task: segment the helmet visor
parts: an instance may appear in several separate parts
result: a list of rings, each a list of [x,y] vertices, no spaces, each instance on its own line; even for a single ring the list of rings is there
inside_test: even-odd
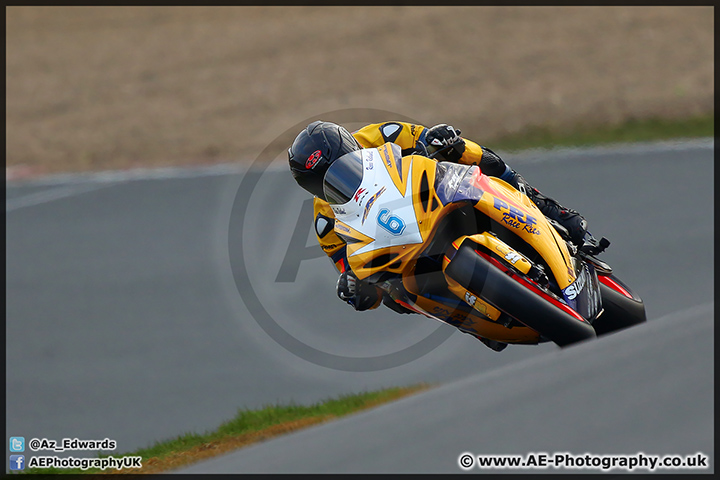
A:
[[[324,177],[324,190],[325,198],[330,204],[341,205],[350,201],[362,182],[363,174],[363,168],[362,151],[358,150],[346,154],[334,161],[327,171]]]

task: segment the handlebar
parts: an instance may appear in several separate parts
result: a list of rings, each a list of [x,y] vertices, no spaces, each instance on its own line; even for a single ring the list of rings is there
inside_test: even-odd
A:
[[[427,146],[417,141],[414,151],[421,155],[431,159],[436,160],[436,156],[443,154],[450,150],[454,148],[453,144],[449,145],[437,150],[431,154],[429,154],[426,147]]]

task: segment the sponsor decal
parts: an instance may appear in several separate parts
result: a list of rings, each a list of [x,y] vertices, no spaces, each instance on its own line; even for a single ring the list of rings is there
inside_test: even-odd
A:
[[[453,325],[463,324],[466,325],[472,320],[463,313],[454,313],[449,310],[442,308],[438,306],[434,306],[430,313],[434,316],[438,317],[447,322]]]
[[[535,235],[540,235],[540,231],[535,226],[537,223],[537,219],[513,206],[508,205],[506,202],[497,197],[494,197],[494,207],[503,213],[503,222],[517,229],[521,229]]]
[[[345,244],[331,244],[327,245],[321,245],[321,248],[325,251],[329,251],[335,249],[344,245]]]
[[[354,200],[361,206],[362,202],[367,194],[368,193],[367,189],[363,188],[359,188],[355,194],[354,196]]]
[[[367,217],[371,208],[374,203],[379,197],[381,195],[386,191],[386,187],[384,185],[380,190],[371,197],[368,200],[365,206],[363,216],[361,222],[361,224],[363,224]]]
[[[466,303],[467,303],[471,306],[474,306],[477,300],[477,297],[473,295],[468,291],[466,291],[465,296],[464,298]]]
[[[575,299],[579,293],[583,290],[586,284],[587,276],[586,271],[583,270],[574,283],[567,287],[564,291],[565,294],[569,300]]]
[[[347,214],[346,210],[344,208],[337,206],[331,206],[331,208],[336,215],[343,215]]]
[[[434,306],[430,312],[432,314],[438,316],[446,317],[450,316],[452,312],[448,310],[438,306]]]
[[[380,227],[387,231],[394,236],[398,236],[402,234],[405,229],[406,225],[402,219],[396,215],[390,213],[390,210],[386,208],[382,208],[378,214],[377,221]]]
[[[453,169],[448,172],[450,176],[447,181],[447,191],[455,194],[464,175],[464,172],[459,171],[455,169]]]
[[[322,156],[321,150],[317,150],[311,154],[308,158],[305,164],[306,169],[311,169],[315,166]]]
[[[392,168],[392,162],[391,158],[390,153],[388,150],[388,146],[384,144],[378,151],[384,160],[386,165],[387,165],[388,169]]]
[[[517,252],[512,251],[507,253],[504,257],[505,260],[514,265],[516,262],[522,258]]]

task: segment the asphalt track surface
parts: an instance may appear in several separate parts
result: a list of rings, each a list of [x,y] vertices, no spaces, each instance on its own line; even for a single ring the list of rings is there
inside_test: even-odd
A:
[[[306,404],[346,393],[420,382],[438,383],[440,387],[418,396],[195,465],[186,472],[464,472],[458,465],[459,454],[558,452],[605,454],[709,454],[713,472],[714,312],[713,143],[707,142],[657,144],[585,151],[530,152],[505,158],[534,186],[585,215],[595,236],[605,235],[613,243],[602,256],[646,302],[648,324],[561,351],[552,345],[510,347],[494,353],[472,338],[429,319],[383,311],[356,313],[334,298],[335,271],[313,242],[309,220],[297,222],[307,197],[284,170],[281,157],[267,171],[250,173],[232,167],[64,177],[8,185],[6,197],[6,437],[116,439],[116,455],[185,433],[211,430],[243,408],[290,402]],[[304,260],[288,249],[305,239]],[[95,452],[37,453],[91,457]]]

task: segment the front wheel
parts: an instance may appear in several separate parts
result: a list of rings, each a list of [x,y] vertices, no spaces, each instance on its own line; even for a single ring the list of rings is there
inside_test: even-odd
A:
[[[598,276],[600,283],[600,287],[604,311],[599,318],[594,321],[593,325],[598,335],[603,335],[642,323],[646,322],[646,314],[643,301],[632,290],[613,275],[608,275],[604,276]]]
[[[560,302],[517,275],[511,276],[492,263],[470,245],[464,243],[444,270],[446,274],[470,292],[562,347],[585,340],[596,338],[596,332],[592,325],[580,317],[573,316],[565,310]]]

